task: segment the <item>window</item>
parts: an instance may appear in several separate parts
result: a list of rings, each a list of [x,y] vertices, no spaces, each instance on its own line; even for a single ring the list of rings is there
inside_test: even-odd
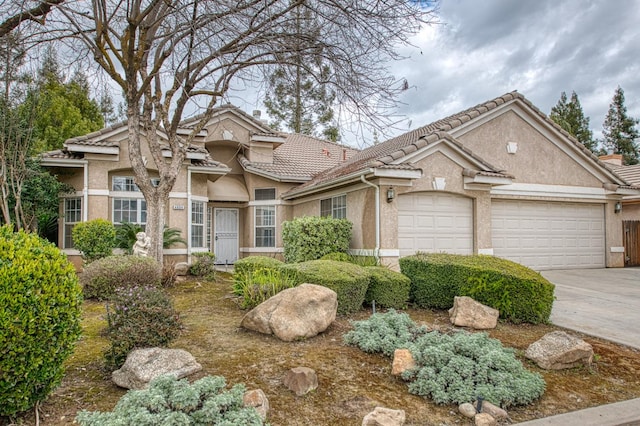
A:
[[[191,246],[199,248],[205,247],[205,235],[204,231],[205,225],[205,202],[192,202],[191,207]]]
[[[139,187],[135,183],[134,178],[129,176],[113,176],[112,181],[112,191],[129,192],[140,192]],[[152,186],[157,187],[160,182],[160,178],[152,178],[150,179]]]
[[[342,196],[331,197],[333,198],[324,199],[320,201],[320,215],[323,217],[331,217],[335,219],[345,219],[347,215],[346,214],[346,195],[340,195]]]
[[[141,198],[113,198],[113,224],[120,224],[124,222],[136,223],[142,225],[146,225],[147,211],[146,201]]]
[[[63,248],[73,248],[72,229],[78,223],[82,221],[82,209],[81,211],[82,201],[80,197],[76,197],[72,198],[64,198],[64,225]]]
[[[255,206],[255,247],[275,247],[275,206]]]
[[[275,188],[264,188],[260,189],[255,189],[254,192],[254,197],[256,201],[269,200],[275,200],[276,198],[276,192]]]

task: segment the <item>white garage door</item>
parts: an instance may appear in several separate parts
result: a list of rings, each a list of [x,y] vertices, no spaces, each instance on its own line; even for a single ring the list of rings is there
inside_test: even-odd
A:
[[[512,260],[537,270],[605,267],[605,258],[604,206],[600,204],[492,200],[492,240],[494,255]]]
[[[444,193],[426,193],[402,194],[397,198],[398,208],[398,243],[401,256],[411,255],[418,251],[433,252],[444,252],[460,254],[473,254],[473,209],[472,200],[465,197]]]

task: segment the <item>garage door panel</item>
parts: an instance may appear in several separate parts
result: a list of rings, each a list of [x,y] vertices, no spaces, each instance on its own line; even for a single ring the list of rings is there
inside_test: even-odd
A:
[[[463,254],[471,254],[473,250],[473,211],[471,199],[452,194],[428,193],[401,194],[397,199],[398,205],[398,244],[401,256],[409,255],[418,251],[433,252],[445,252]]]
[[[493,247],[495,255],[513,260],[538,270],[548,269],[596,267],[605,267],[604,210],[601,204],[492,200],[492,223]]]

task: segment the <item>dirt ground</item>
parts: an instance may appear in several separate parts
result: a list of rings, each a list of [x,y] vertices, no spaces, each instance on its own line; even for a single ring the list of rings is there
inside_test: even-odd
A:
[[[372,312],[363,310],[356,315],[338,318],[326,332],[310,340],[287,343],[273,337],[242,330],[239,325],[245,311],[240,310],[230,293],[230,282],[223,277],[216,283],[188,280],[180,283],[170,291],[186,326],[184,333],[171,347],[188,349],[204,367],[193,379],[208,375],[223,375],[229,384],[244,383],[248,389],[260,388],[266,393],[271,407],[268,420],[273,426],[316,425],[360,425],[363,417],[377,405],[406,411],[408,425],[465,425],[473,423],[457,413],[456,405],[437,405],[426,399],[409,394],[405,382],[391,375],[391,360],[381,355],[367,354],[343,344],[342,335],[350,329],[350,320],[366,319]],[[595,349],[595,361],[592,367],[552,372],[541,370],[523,357],[524,350],[543,335],[559,328],[547,325],[514,325],[501,323],[489,335],[516,349],[519,357],[528,368],[541,373],[547,382],[546,392],[540,400],[527,406],[512,407],[508,411],[513,423],[624,400],[640,397],[640,352],[608,341],[581,335]],[[101,356],[108,343],[99,333],[106,325],[103,304],[87,301],[84,310],[84,334],[74,354],[67,362],[67,372],[62,384],[51,397],[39,406],[40,425],[71,425],[78,410],[111,410],[124,391],[113,384],[103,369]],[[298,398],[281,383],[287,370],[298,366],[310,367],[318,373],[319,389]],[[444,330],[450,328],[447,312],[407,309],[413,320]],[[29,425],[36,424],[33,411],[15,420],[14,425]]]

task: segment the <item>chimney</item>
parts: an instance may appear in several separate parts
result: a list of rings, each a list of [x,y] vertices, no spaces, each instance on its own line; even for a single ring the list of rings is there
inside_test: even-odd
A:
[[[259,121],[261,117],[261,110],[253,110],[252,114],[254,118],[258,119]]]
[[[622,166],[623,164],[623,156],[620,154],[606,154],[608,155],[603,155],[598,157],[599,159],[600,160],[606,163],[618,166]]]

